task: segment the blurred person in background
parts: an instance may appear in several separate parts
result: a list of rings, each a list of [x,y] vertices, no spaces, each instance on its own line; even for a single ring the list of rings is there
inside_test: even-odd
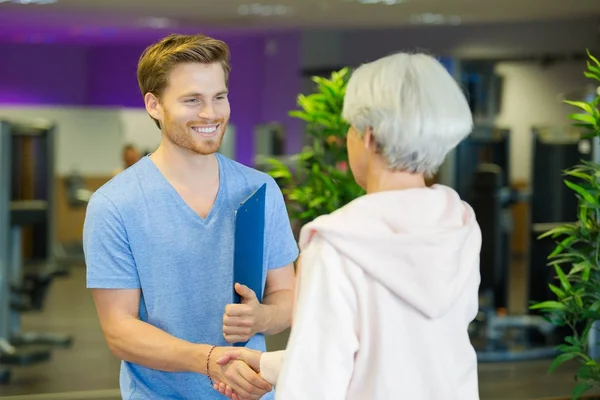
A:
[[[127,144],[123,147],[122,154],[122,167],[117,168],[113,172],[113,176],[115,176],[119,173],[132,166],[141,159],[141,153],[135,145],[131,144]]]

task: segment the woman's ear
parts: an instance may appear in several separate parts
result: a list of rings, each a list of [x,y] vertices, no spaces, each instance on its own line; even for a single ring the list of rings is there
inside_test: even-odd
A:
[[[367,150],[375,149],[376,143],[375,144],[375,139],[373,135],[372,127],[368,126],[370,127],[367,127],[363,136],[363,142]]]

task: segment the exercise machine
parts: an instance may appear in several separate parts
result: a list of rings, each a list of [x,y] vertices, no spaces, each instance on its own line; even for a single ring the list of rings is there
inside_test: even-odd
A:
[[[462,198],[467,200],[472,194],[472,189],[477,171],[479,166],[483,164],[494,164],[499,166],[502,170],[500,177],[502,186],[509,187],[510,167],[510,130],[508,129],[482,125],[476,125],[470,135],[457,146],[454,152],[455,163],[453,171],[452,185]]]
[[[556,348],[544,344],[539,346],[529,341],[529,334],[532,330],[543,336],[549,336],[554,330],[554,326],[542,317],[533,315],[510,315],[499,311],[507,308],[509,266],[510,260],[510,237],[512,224],[508,222],[510,218],[510,206],[519,198],[503,184],[503,170],[496,164],[480,164],[474,178],[471,197],[471,204],[476,214],[482,232],[480,300],[480,312],[470,328],[472,338],[476,348],[479,362],[527,360],[551,357],[556,354]],[[521,199],[528,197],[525,193],[520,195]]]
[[[539,358],[554,354],[554,349],[534,347],[526,340],[528,330],[536,330],[547,336],[554,328],[540,317],[527,315],[508,315],[509,281],[509,274],[512,257],[511,241],[513,233],[512,206],[517,203],[529,201],[530,193],[526,190],[517,190],[510,187],[510,130],[484,125],[477,125],[470,136],[458,145],[453,155],[453,165],[451,177],[452,185],[462,198],[474,208],[482,233],[482,247],[480,259],[481,282],[480,287],[480,306],[477,318],[470,326],[470,333],[480,361],[501,361]]]
[[[510,206],[518,200],[519,193],[509,189],[510,156],[510,130],[501,128],[480,125],[475,127],[473,131],[456,149],[455,174],[454,181],[455,188],[461,198],[471,204],[475,201],[479,204],[482,198],[482,193],[476,188],[485,188],[486,183],[485,177],[492,179],[488,184],[494,184],[494,189],[489,188],[491,195],[500,196],[497,213],[498,221],[494,220],[479,222],[484,231],[497,229],[498,233],[494,237],[493,245],[507,251],[494,251],[493,256],[497,258],[489,261],[500,267],[490,269],[482,267],[486,272],[494,274],[494,305],[498,308],[508,308],[508,288],[507,274],[510,257],[509,247],[512,228]],[[487,200],[492,200],[492,197],[487,198],[487,192],[483,197]],[[492,245],[485,240],[484,247]],[[488,212],[485,208],[481,212]],[[497,189],[498,193],[492,191]]]
[[[531,210],[528,297],[531,302],[538,302],[555,299],[555,295],[549,288],[549,283],[555,281],[555,270],[548,266],[548,256],[556,246],[555,240],[549,237],[539,240],[540,235],[557,226],[577,221],[578,200],[574,192],[564,184],[564,178],[563,171],[578,164],[583,160],[591,161],[598,152],[593,140],[581,138],[580,130],[570,127],[533,127],[532,132],[532,189]],[[559,328],[559,338],[569,333],[568,328]],[[538,341],[542,339],[535,336],[531,339]]]
[[[46,122],[23,123],[0,121],[0,366],[29,365],[48,360],[54,348],[58,346],[71,346],[72,338],[68,335],[45,333],[23,332],[20,326],[20,314],[26,311],[41,311],[49,289],[54,278],[65,275],[69,272],[54,260],[54,138],[55,126]],[[8,382],[10,374],[4,369],[3,381]]]

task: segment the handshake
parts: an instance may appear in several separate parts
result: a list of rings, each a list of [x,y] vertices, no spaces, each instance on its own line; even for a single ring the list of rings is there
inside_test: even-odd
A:
[[[258,400],[266,393],[272,391],[272,385],[260,376],[260,370],[261,352],[245,348],[221,347],[216,347],[211,354],[208,372],[214,383],[214,389],[232,400]],[[241,298],[241,304],[228,304],[223,317],[223,336],[227,342],[232,343],[247,341],[257,333],[263,332],[271,317],[266,306],[261,304],[252,290],[246,286],[236,283],[234,288]]]
[[[261,352],[244,348],[233,349],[229,347],[218,347],[213,350],[211,364],[209,367],[210,375],[213,380],[215,389],[228,398],[234,400],[258,400],[266,393],[272,390],[272,385],[260,376],[260,370]]]

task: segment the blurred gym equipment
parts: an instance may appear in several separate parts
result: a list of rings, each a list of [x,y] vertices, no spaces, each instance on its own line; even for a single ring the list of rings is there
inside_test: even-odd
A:
[[[579,164],[583,160],[591,160],[598,151],[595,147],[593,141],[588,139],[581,139],[579,131],[575,128],[549,127],[533,127],[532,132],[533,147],[532,156],[532,190],[531,209],[529,271],[528,300],[536,302],[555,299],[555,295],[551,291],[548,286],[554,279],[555,272],[553,268],[548,267],[548,256],[554,249],[556,244],[552,238],[537,239],[540,235],[557,226],[577,220],[577,213],[578,201],[573,191],[564,184],[563,170]],[[560,335],[569,334],[568,329],[560,329]],[[533,335],[531,340],[540,341],[539,337]]]
[[[478,361],[485,362],[525,360],[550,357],[556,354],[554,347],[545,343],[538,346],[530,342],[528,333],[534,331],[545,337],[554,332],[554,326],[540,316],[526,315],[506,315],[509,283],[510,244],[511,224],[506,224],[510,217],[510,205],[515,201],[509,190],[503,186],[502,170],[497,164],[483,164],[479,166],[474,180],[471,204],[475,210],[482,232],[480,303],[480,313],[470,328],[478,354]]]
[[[471,336],[477,351],[479,361],[484,362],[521,360],[552,356],[556,352],[552,347],[540,346],[536,347],[527,341],[527,332],[534,330],[546,336],[555,328],[541,317],[528,315],[508,315],[509,273],[512,260],[511,240],[513,233],[512,206],[518,202],[529,201],[530,196],[529,192],[510,189],[510,130],[485,126],[476,126],[472,134],[457,147],[453,180],[457,192],[474,208],[482,233],[480,301],[480,312],[470,327]]]
[[[25,366],[48,360],[54,347],[71,345],[72,339],[69,335],[45,333],[22,332],[20,326],[20,313],[30,311],[41,311],[53,279],[69,273],[63,266],[54,260],[54,195],[53,191],[54,177],[54,126],[46,122],[23,123],[0,121],[0,365],[7,366],[16,365]],[[4,370],[0,377],[4,383],[11,379],[8,370]]]

